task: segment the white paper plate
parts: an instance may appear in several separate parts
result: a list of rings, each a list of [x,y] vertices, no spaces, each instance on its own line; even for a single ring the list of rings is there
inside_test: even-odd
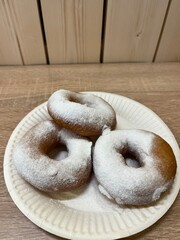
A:
[[[34,223],[45,230],[59,236],[71,239],[96,239],[113,239],[125,237],[135,234],[147,228],[153,224],[164,215],[173,203],[178,193],[180,186],[180,175],[179,171],[180,157],[180,151],[177,143],[172,133],[162,120],[153,112],[143,105],[128,98],[112,94],[100,92],[92,92],[103,98],[112,105],[116,112],[118,121],[117,128],[122,129],[135,128],[149,130],[159,135],[167,141],[173,149],[176,156],[178,166],[176,178],[173,186],[170,191],[163,196],[160,200],[153,205],[145,207],[135,207],[125,208],[119,207],[115,204],[109,201],[98,192],[96,183],[94,178],[89,185],[75,192],[59,194],[46,194],[37,190],[23,180],[18,174],[13,163],[13,150],[15,145],[30,128],[36,124],[44,120],[50,119],[47,112],[46,103],[39,106],[29,113],[18,125],[12,134],[10,138],[6,149],[4,161],[4,175],[6,184],[9,192],[13,200],[19,209]]]

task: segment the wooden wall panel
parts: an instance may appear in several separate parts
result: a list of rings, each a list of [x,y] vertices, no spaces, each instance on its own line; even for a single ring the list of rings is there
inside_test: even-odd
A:
[[[22,63],[21,55],[20,54],[18,45],[14,29],[12,25],[12,23],[7,11],[7,9],[4,3],[4,1],[0,1],[0,65],[21,65]]]
[[[44,23],[47,42],[47,46],[49,57],[50,64],[67,63],[83,63],[100,62],[100,56],[101,38],[102,24],[103,0],[41,0]]]
[[[45,64],[46,60],[42,35],[39,16],[37,2],[36,0],[7,0],[5,1],[0,1],[0,64],[14,65],[29,64]]]
[[[106,27],[105,31],[104,50],[104,56],[103,58],[104,62],[152,62],[156,48],[161,30],[166,12],[168,4],[168,0],[108,0],[107,4]]]
[[[155,61],[180,61],[180,0],[172,0],[170,4],[169,10],[167,16],[166,22],[164,28],[160,42],[156,56]]]
[[[40,23],[39,13],[38,11],[37,0],[8,0],[10,1],[6,1],[9,9],[9,13],[11,16],[14,27],[17,37],[24,64],[45,64],[46,60],[42,35]]]

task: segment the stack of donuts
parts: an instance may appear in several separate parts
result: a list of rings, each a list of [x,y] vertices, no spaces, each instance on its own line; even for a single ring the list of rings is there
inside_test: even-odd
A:
[[[150,203],[159,199],[162,193],[166,191],[172,186],[176,173],[176,160],[173,151],[168,143],[159,136],[151,132],[143,130],[115,130],[116,124],[116,115],[114,109],[103,99],[92,94],[84,93],[77,93],[65,90],[58,90],[51,95],[47,104],[47,109],[52,120],[43,121],[31,128],[19,142],[14,149],[14,163],[19,174],[28,182],[39,190],[48,192],[57,191],[69,191],[79,187],[88,182],[93,171],[99,185],[99,189],[102,194],[119,204],[136,205],[145,205]],[[50,151],[57,148],[66,147],[66,154],[61,154],[61,160],[53,159],[50,155]]]

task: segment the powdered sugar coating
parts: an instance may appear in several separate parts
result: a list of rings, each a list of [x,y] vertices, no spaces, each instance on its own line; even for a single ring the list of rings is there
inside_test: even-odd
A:
[[[26,134],[20,141],[15,148],[14,153],[14,162],[18,172],[26,181],[30,183],[37,188],[44,191],[49,191],[66,190],[73,189],[85,183],[89,178],[91,171],[92,166],[91,159],[91,149],[92,143],[85,138],[75,134],[65,129],[61,129],[58,125],[51,121],[45,121],[38,124],[26,133]],[[68,152],[68,156],[61,160],[57,161],[52,159],[48,156],[48,152],[58,144],[64,144],[67,148]]]
[[[72,130],[81,135],[91,136],[94,135],[100,135],[105,128],[113,129],[116,123],[116,118],[115,113],[113,109],[107,102],[100,98],[92,94],[75,93],[70,91],[64,90],[58,90],[51,95],[48,101],[48,109],[49,113],[56,123],[60,124],[59,125]]]
[[[161,193],[167,190],[171,185],[174,179],[166,180],[162,175],[159,168],[159,160],[152,152],[154,140],[158,135],[142,130],[116,130],[102,136],[97,140],[94,151],[93,162],[94,172],[97,179],[101,186],[100,188],[101,192],[109,198],[113,198],[119,204],[139,205],[146,204],[156,200],[160,197]],[[127,166],[124,156],[125,156],[127,151],[131,151],[131,157],[133,156],[139,161],[140,167],[136,168]]]

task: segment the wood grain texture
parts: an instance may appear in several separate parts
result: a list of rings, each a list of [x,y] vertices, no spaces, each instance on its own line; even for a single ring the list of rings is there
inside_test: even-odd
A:
[[[45,64],[46,60],[43,41],[38,10],[37,1],[35,0],[13,0],[9,1],[5,1],[9,14],[11,17],[15,33],[19,44],[19,48],[22,56],[23,62],[23,63],[27,65],[30,64]]]
[[[170,5],[166,21],[165,25],[160,42],[158,50],[156,56],[155,61],[157,62],[164,61],[162,62],[169,61],[180,61],[180,30],[179,32],[180,26],[180,11],[179,13],[180,5],[180,1],[178,0],[172,0]]]
[[[7,6],[5,5],[4,1],[0,1],[0,65],[22,65],[22,59],[20,53],[16,36],[12,23],[12,22],[7,10]]]
[[[43,240],[48,239],[63,239],[52,235],[39,228],[24,216],[17,208],[11,199],[6,188],[3,177],[3,160],[5,148],[8,140],[13,130],[21,119],[36,106],[46,101],[52,92],[60,88],[69,89],[75,91],[104,91],[124,95],[140,102],[155,111],[167,124],[174,134],[180,145],[180,69],[179,64],[169,63],[164,64],[125,64],[81,65],[47,66],[21,67],[0,67],[0,139],[1,143],[0,148],[0,226],[0,239],[7,240],[24,239],[33,240],[38,239]],[[180,205],[180,194],[170,210],[155,224],[141,233],[125,239],[130,240],[167,240],[171,239],[179,240],[180,232],[180,221],[179,217]]]
[[[41,0],[42,9],[46,35],[48,52],[49,56],[49,60],[51,64],[64,63],[83,63],[100,62],[101,31],[102,25],[103,0]]]
[[[109,0],[107,3],[106,28],[105,30],[104,49],[104,53],[103,62],[152,62],[156,48],[161,30],[166,11],[168,4],[168,0],[160,1],[162,0]]]
[[[43,41],[42,36],[39,16],[37,4],[36,0],[27,1],[29,0],[14,0],[10,1],[0,1],[0,28],[1,32],[0,45],[0,64],[6,65],[37,64],[45,64],[46,60]]]

